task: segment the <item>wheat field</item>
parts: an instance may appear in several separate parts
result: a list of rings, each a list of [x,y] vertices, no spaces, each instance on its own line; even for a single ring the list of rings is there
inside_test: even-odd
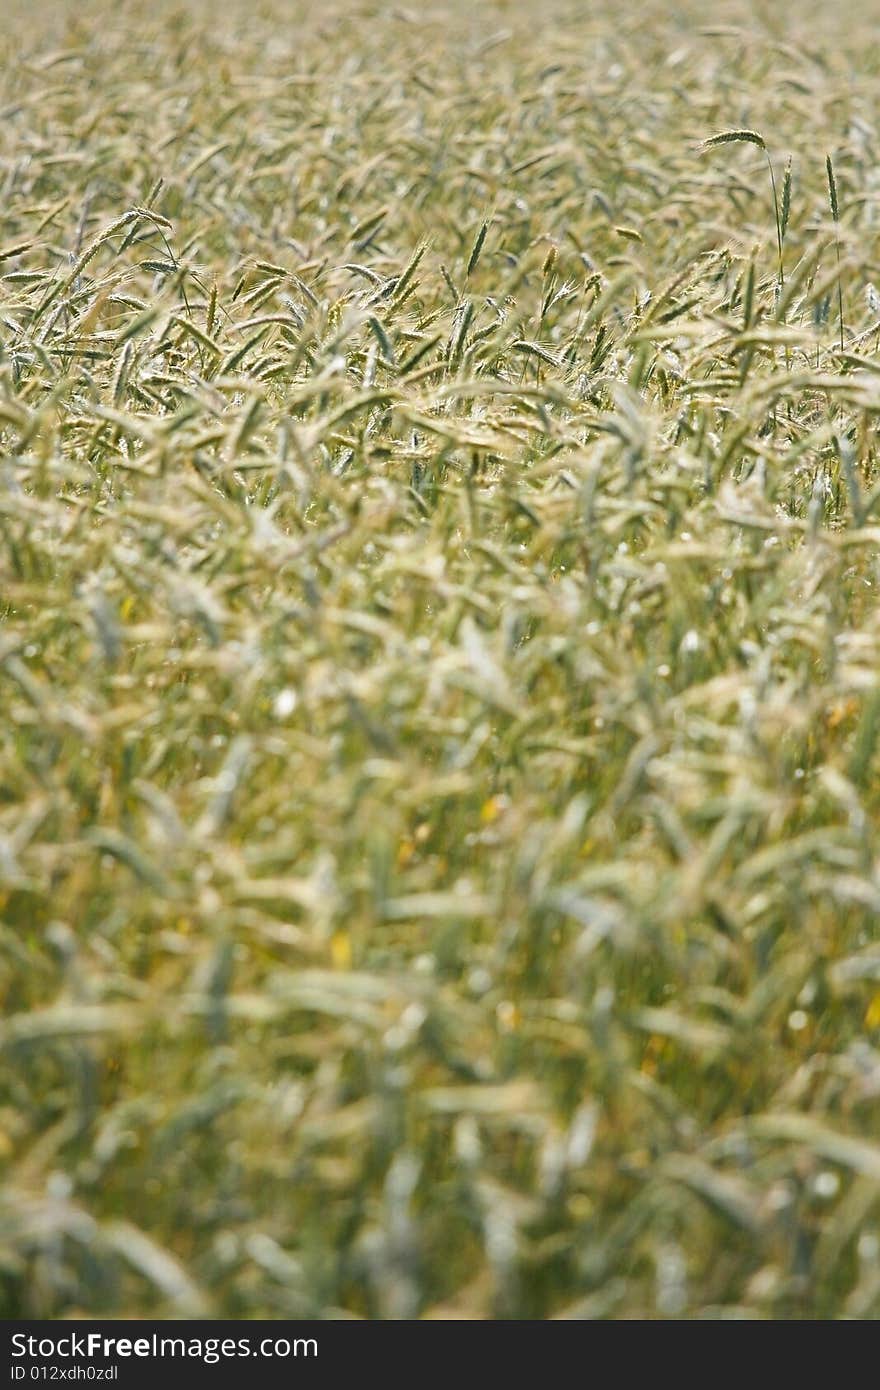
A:
[[[880,1315],[880,608],[880,264],[879,16],[874,5],[650,4],[498,1],[390,8],[372,3],[6,3],[0,56],[0,1315],[322,1318],[864,1318]]]

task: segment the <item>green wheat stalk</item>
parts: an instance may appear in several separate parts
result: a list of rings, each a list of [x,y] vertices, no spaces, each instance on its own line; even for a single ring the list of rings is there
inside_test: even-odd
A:
[[[765,140],[758,132],[750,129],[735,129],[718,133],[702,142],[704,149],[735,143],[750,143],[764,152],[770,177],[778,255],[778,283],[780,291],[784,284],[783,245],[789,217],[791,197],[791,160],[789,160],[784,177],[782,199],[780,203],[774,169]]]
[[[840,272],[841,261],[839,204],[836,181],[831,157],[829,153],[826,157],[826,169],[831,210],[835,228],[835,245],[838,270],[837,289],[839,319],[840,351],[844,351],[845,344],[844,337],[844,317],[842,287]]]

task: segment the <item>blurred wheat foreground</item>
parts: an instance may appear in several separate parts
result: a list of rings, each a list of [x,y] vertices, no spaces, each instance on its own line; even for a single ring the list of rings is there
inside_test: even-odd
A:
[[[876,1316],[880,1310],[880,790],[880,566],[877,22],[872,6],[724,4],[708,26],[702,4],[451,3],[420,13],[371,4],[45,4],[9,0],[0,42],[0,1308],[5,1316],[459,1317]]]

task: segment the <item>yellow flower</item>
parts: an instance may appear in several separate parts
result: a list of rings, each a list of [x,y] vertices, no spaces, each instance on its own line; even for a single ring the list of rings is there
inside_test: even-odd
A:
[[[331,957],[334,968],[341,970],[350,968],[352,961],[352,947],[349,933],[342,929],[333,934],[330,944]]]

